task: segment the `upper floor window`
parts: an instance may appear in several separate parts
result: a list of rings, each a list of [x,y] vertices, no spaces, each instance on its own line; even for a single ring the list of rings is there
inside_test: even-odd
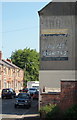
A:
[[[11,73],[11,69],[9,67],[8,69],[8,73],[10,76]]]
[[[4,74],[7,74],[7,70],[5,66],[4,69]]]
[[[1,74],[1,66],[0,68],[0,76]]]
[[[1,79],[0,81],[0,90],[1,88]]]

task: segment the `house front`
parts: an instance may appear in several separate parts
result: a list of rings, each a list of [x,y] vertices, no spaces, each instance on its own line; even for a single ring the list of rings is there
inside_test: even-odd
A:
[[[7,88],[13,88],[16,92],[16,93],[20,92],[18,91],[23,88],[24,73],[24,71],[20,68],[15,65],[8,59],[6,60],[2,59],[2,58],[1,56],[0,61],[0,94],[2,90],[2,89]],[[0,50],[0,55],[1,53],[0,57],[1,55],[2,57],[2,52]]]

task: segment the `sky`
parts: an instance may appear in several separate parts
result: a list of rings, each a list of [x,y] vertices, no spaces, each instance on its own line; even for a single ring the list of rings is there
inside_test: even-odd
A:
[[[42,9],[45,5],[47,5],[48,2],[3,2],[2,5],[2,33],[1,31],[1,27],[0,30],[0,38],[2,34],[2,43],[0,43],[0,48],[2,51],[3,55],[3,59],[5,59],[10,58],[11,54],[16,50],[21,49],[27,48],[25,47],[32,49],[36,49],[37,52],[39,52],[39,25],[40,27],[39,18],[38,11]]]

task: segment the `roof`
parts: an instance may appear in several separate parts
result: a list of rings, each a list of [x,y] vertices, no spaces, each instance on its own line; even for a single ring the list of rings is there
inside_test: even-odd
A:
[[[4,65],[8,67],[12,67],[8,64],[7,64],[1,60],[0,61],[0,65]]]
[[[77,3],[77,2],[51,2],[49,3],[45,6],[39,11],[38,10],[39,15],[44,15],[42,16],[47,15],[71,15],[75,14],[75,6]]]
[[[11,68],[11,67],[17,69],[22,69],[12,63],[7,61],[7,60],[2,59],[1,61],[0,59],[0,65],[4,65]]]
[[[12,63],[7,61],[7,60],[2,59],[2,61],[3,63],[15,68],[20,68],[18,67]]]

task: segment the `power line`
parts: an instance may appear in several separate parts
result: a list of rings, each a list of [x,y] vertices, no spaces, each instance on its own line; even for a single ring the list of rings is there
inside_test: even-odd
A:
[[[21,31],[34,29],[38,28],[38,26],[34,26],[36,27],[25,28],[27,27],[24,28],[12,30],[0,32],[1,33],[5,33],[14,32]]]

